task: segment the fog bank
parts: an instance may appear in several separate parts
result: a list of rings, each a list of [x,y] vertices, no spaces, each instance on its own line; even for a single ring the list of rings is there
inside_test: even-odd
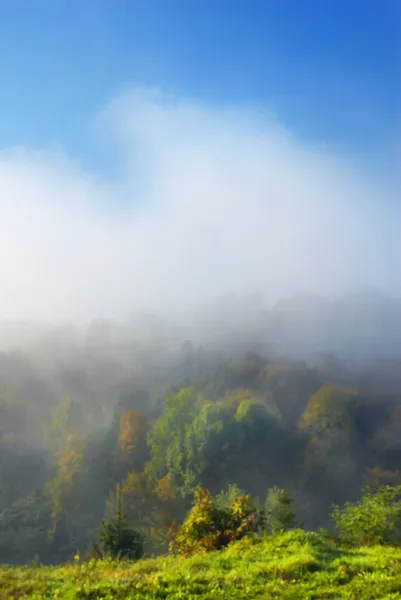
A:
[[[122,175],[118,182],[107,181],[84,171],[75,159],[48,149],[5,149],[0,156],[0,278],[1,282],[0,311],[1,319],[88,320],[95,318],[127,319],[136,310],[176,313],[192,311],[225,294],[263,293],[269,303],[294,294],[340,294],[369,284],[390,292],[400,291],[396,265],[399,253],[397,206],[390,192],[356,169],[352,162],[335,154],[330,148],[305,144],[258,106],[212,108],[190,100],[170,97],[159,91],[140,86],[114,100],[100,115],[94,116],[97,128],[114,150]]]

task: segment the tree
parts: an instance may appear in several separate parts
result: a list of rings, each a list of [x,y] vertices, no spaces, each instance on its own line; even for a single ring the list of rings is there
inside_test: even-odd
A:
[[[241,429],[231,412],[219,404],[209,403],[203,406],[192,422],[186,429],[182,463],[175,468],[172,472],[177,483],[177,487],[185,498],[191,495],[195,487],[206,486],[214,491],[221,488],[222,483],[229,477],[237,464],[238,457],[241,447]]]
[[[40,555],[41,562],[46,562],[55,557],[51,557],[48,532],[51,525],[51,506],[47,498],[40,493],[31,491],[25,496],[18,499],[0,512],[0,525],[1,529],[0,544],[0,562],[9,564],[26,563],[32,560],[35,555]]]
[[[330,385],[325,385],[320,388],[310,399],[299,423],[300,433],[306,436],[307,444],[303,466],[304,482],[312,493],[319,491],[320,498],[325,495],[332,502],[342,502],[359,491],[365,468],[365,455],[356,423],[357,413],[362,399],[356,390]],[[323,508],[327,510],[328,505]]]
[[[304,363],[293,363],[291,364],[276,364],[268,365],[262,370],[258,379],[258,387],[265,398],[267,403],[274,407],[278,412],[284,424],[291,426],[295,425],[306,406],[309,399],[316,391],[320,387],[321,383],[317,370],[308,368]]]
[[[221,364],[212,372],[203,378],[203,394],[209,400],[216,400],[233,390],[239,388],[249,388],[255,385],[262,367],[265,365],[265,361],[259,356],[252,354],[248,354],[240,360],[234,361],[227,364]]]
[[[192,421],[197,412],[196,407],[196,396],[192,388],[183,388],[178,393],[167,398],[165,403],[163,415],[157,420],[148,436],[148,444],[150,449],[151,457],[149,462],[146,467],[147,474],[157,480],[168,474],[172,466],[177,464],[181,460],[185,439],[185,429]]]
[[[100,538],[100,547],[104,555],[114,559],[119,558],[127,558],[131,560],[136,560],[142,557],[144,548],[144,539],[141,533],[130,526],[122,510],[122,501],[121,488],[118,486],[118,503],[115,515],[109,519],[104,520],[101,525]]]
[[[237,497],[244,495],[244,492],[238,488],[237,484],[229,484],[226,492],[222,491],[216,497],[216,504],[219,509],[229,510],[232,505]]]
[[[266,521],[266,530],[268,533],[275,534],[283,532],[295,527],[296,525],[296,512],[293,508],[293,499],[286,491],[277,487],[273,487],[268,492],[265,505]]]
[[[55,407],[51,413],[49,421],[44,425],[43,429],[44,439],[49,448],[54,452],[61,450],[64,446],[67,439],[82,433],[84,421],[82,410],[80,406],[69,396],[65,396],[60,400],[59,404]]]
[[[257,496],[264,497],[269,486],[276,484],[287,486],[289,480],[293,480],[297,470],[297,466],[302,454],[298,439],[287,429],[282,427],[279,421],[264,404],[253,400],[243,400],[237,410],[235,417],[236,423],[240,427],[241,437],[241,446],[237,448],[235,471],[232,475],[241,487]]]
[[[401,485],[393,486],[386,485],[377,488],[365,487],[363,497],[357,502],[346,502],[344,508],[334,505],[331,517],[334,522],[340,538],[344,542],[356,546],[363,544],[369,545],[397,543],[401,542]]]
[[[106,504],[106,518],[112,518],[118,512],[119,502],[124,508],[124,513],[130,525],[143,535],[145,541],[144,546],[147,553],[158,553],[167,551],[170,531],[174,524],[182,521],[185,511],[181,500],[171,495],[166,477],[159,481],[156,486],[152,480],[143,473],[130,472],[121,484],[117,485]]]
[[[334,431],[352,434],[354,430],[354,425],[358,404],[360,400],[358,393],[354,390],[331,385],[324,385],[311,397],[301,417],[299,426],[303,430],[311,432],[312,435],[322,436],[327,435]]]
[[[13,436],[22,437],[26,435],[26,431],[29,425],[29,420],[26,406],[24,404],[21,400],[18,393],[11,388],[0,390],[0,440],[5,436]]]
[[[71,435],[67,439],[64,446],[55,453],[56,470],[55,477],[45,482],[44,493],[51,502],[52,510],[52,524],[50,535],[54,551],[58,553],[60,559],[65,557],[78,548],[81,549],[85,542],[85,526],[88,520],[82,508],[87,499],[83,493],[87,486],[87,482],[83,476],[82,466],[85,448],[83,442]]]
[[[146,421],[143,414],[135,410],[130,409],[124,411],[120,416],[120,427],[118,439],[118,455],[117,457],[119,466],[123,471],[122,476],[131,471],[142,471],[147,460],[149,453],[147,443],[147,438],[148,430]]]

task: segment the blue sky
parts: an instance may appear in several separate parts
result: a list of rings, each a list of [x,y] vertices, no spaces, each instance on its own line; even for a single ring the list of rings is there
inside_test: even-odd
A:
[[[225,294],[263,292],[270,300],[295,293],[334,295],[368,285],[399,293],[400,219],[399,183],[400,117],[400,0],[0,0],[0,316],[37,318],[127,316],[134,308],[187,310]]]
[[[109,156],[90,131],[90,117],[124,87],[136,82],[161,86],[169,92],[193,97],[213,104],[246,102],[261,102],[277,113],[279,118],[300,136],[339,146],[350,152],[359,153],[387,167],[395,165],[395,130],[400,124],[400,89],[397,80],[400,70],[400,31],[401,3],[397,0],[83,0],[0,0],[0,148],[25,143],[36,145],[60,144],[93,168],[105,168]]]

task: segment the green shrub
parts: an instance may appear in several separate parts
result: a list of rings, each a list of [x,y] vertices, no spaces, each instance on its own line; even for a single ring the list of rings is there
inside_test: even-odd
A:
[[[249,533],[261,531],[264,523],[264,512],[252,506],[249,495],[236,495],[229,506],[224,503],[213,498],[207,489],[196,489],[193,507],[186,520],[180,528],[171,548],[181,554],[186,555],[213,550],[218,550],[226,546],[231,542],[242,538]]]
[[[361,545],[367,545],[397,543],[401,541],[401,486],[392,486],[388,485],[377,488],[368,487],[364,489],[364,494],[360,500],[354,503],[347,502],[343,508],[335,505],[331,516],[339,533],[340,539],[345,543],[356,546]]]
[[[292,508],[293,500],[291,496],[284,490],[277,487],[273,487],[268,492],[265,506],[266,522],[265,529],[267,533],[276,534],[284,532],[295,527],[296,527],[296,511]]]

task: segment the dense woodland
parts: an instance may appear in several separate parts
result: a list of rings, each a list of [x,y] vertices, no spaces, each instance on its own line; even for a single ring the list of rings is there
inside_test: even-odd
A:
[[[122,508],[130,525],[144,537],[146,554],[161,554],[168,549],[172,531],[183,522],[193,502],[195,490],[206,487],[214,497],[236,487],[264,505],[271,489],[282,488],[292,497],[298,518],[306,530],[330,526],[330,505],[357,499],[366,484],[401,484],[401,323],[399,302],[372,293],[331,303],[315,298],[286,300],[267,310],[258,299],[228,299],[184,324],[141,315],[121,326],[104,321],[93,323],[83,332],[68,325],[53,327],[2,324],[4,347],[0,361],[0,563],[26,563],[37,557],[44,563],[62,562],[97,545],[101,524]]]

